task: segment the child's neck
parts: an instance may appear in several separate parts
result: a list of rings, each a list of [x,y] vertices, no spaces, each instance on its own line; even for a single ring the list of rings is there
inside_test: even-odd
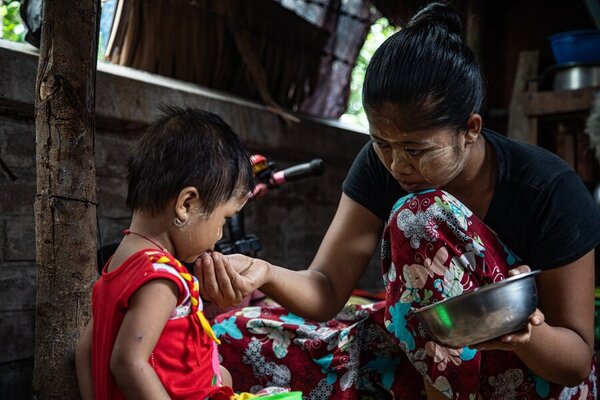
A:
[[[140,213],[134,213],[130,227],[128,230],[130,239],[141,242],[145,242],[145,245],[150,245],[164,251],[174,254],[174,247],[168,230],[161,228],[165,226],[168,226],[166,221],[162,221],[163,218],[159,216],[150,218]]]

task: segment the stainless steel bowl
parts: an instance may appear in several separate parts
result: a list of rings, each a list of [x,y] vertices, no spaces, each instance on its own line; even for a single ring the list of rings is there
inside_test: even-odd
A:
[[[535,278],[541,271],[537,270],[531,272],[515,275],[504,280],[480,287],[462,294],[413,311],[417,315],[426,331],[435,341],[448,347],[459,348],[478,344],[521,329],[527,325],[529,316],[533,313],[537,306],[538,299]]]
[[[548,70],[553,76],[553,89],[557,91],[574,90],[589,87],[596,87],[600,86],[600,64],[594,63],[570,63],[566,64],[555,65]]]

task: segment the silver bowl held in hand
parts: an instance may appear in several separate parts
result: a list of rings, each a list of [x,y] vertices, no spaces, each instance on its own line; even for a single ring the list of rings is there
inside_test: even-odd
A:
[[[537,307],[538,298],[535,277],[542,271],[537,270],[531,272],[514,275],[504,280],[480,287],[457,296],[411,311],[416,314],[427,332],[435,341],[447,347],[460,348],[481,343],[521,329],[527,326],[530,316]]]

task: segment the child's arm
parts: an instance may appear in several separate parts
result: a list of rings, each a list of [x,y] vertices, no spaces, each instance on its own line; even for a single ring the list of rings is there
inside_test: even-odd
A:
[[[123,393],[127,399],[169,399],[168,395],[155,372],[148,362],[150,356],[173,310],[176,306],[178,290],[174,283],[164,279],[156,279],[144,285],[134,293],[130,300],[129,307],[119,330],[111,357],[110,367],[111,371]]]
[[[86,327],[78,343],[76,353],[76,365],[77,377],[80,393],[83,400],[91,400],[94,398],[91,360],[92,346],[93,318]]]

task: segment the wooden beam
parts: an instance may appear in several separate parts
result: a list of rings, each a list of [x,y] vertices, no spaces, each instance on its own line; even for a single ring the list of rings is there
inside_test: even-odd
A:
[[[80,399],[73,360],[78,339],[90,316],[91,287],[96,277],[96,176],[94,154],[95,85],[100,7],[100,0],[44,1],[40,52],[35,91],[35,106],[37,191],[34,205],[36,240],[36,265],[37,285],[33,397],[37,399]]]
[[[595,95],[600,91],[600,87],[593,87],[575,90],[555,91],[529,92],[525,94],[525,113],[531,117],[536,117],[566,114],[581,112],[588,112],[592,106]]]
[[[509,118],[508,123],[507,136],[513,138],[525,141],[533,144],[537,144],[537,127],[531,124],[524,110],[527,89],[529,80],[537,73],[539,61],[539,51],[522,51],[519,55],[515,79],[513,86],[511,100],[509,108]]]
[[[477,0],[466,0],[466,4],[462,8],[466,8],[465,25],[465,41],[469,47],[473,50],[478,59],[482,59],[482,48],[484,40],[484,32],[486,15],[485,14],[485,2]]]

